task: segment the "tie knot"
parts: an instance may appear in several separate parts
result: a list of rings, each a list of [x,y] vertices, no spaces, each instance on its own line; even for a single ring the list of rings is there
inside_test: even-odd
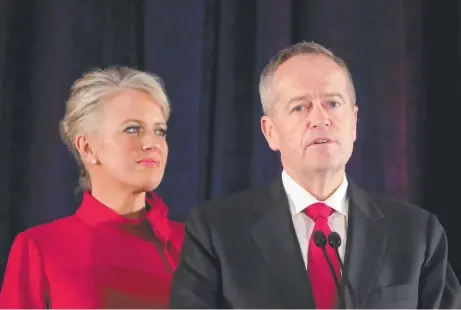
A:
[[[306,208],[305,210],[304,208],[304,213],[315,222],[318,218],[321,218],[327,220],[330,215],[334,213],[334,209],[323,203],[314,203]]]

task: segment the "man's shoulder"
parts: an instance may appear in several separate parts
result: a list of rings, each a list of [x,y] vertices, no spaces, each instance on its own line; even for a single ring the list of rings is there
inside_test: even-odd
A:
[[[240,218],[248,212],[253,204],[258,203],[262,198],[266,198],[270,193],[270,184],[264,186],[242,190],[226,195],[198,203],[193,209],[203,214],[207,217],[218,218],[222,218],[225,220],[230,220],[233,218]]]
[[[408,214],[420,216],[428,216],[430,213],[426,210],[425,210],[420,206],[413,203],[408,202],[399,199],[386,196],[380,194],[370,193],[369,195],[373,202],[377,204],[383,212],[391,214]]]
[[[394,198],[384,195],[366,191],[352,184],[352,197],[359,197],[361,208],[367,213],[371,214],[374,219],[379,220],[380,225],[385,228],[398,238],[402,236],[419,236],[422,238],[433,238],[437,239],[442,237],[446,233],[437,216],[417,204],[406,202],[401,199]],[[356,204],[353,198],[351,203]]]
[[[392,221],[395,225],[400,224],[409,226],[426,227],[430,221],[434,221],[438,223],[438,220],[436,216],[419,205],[394,198],[377,194],[371,194],[370,192],[369,196],[372,202],[378,206],[383,215],[387,220]]]
[[[256,200],[264,196],[269,194],[269,185],[260,187],[247,189],[239,191],[226,195],[219,197],[214,198],[203,202],[198,205],[204,209],[213,209],[218,208],[221,210],[229,209],[230,208],[235,211],[236,209],[243,208],[251,204]]]

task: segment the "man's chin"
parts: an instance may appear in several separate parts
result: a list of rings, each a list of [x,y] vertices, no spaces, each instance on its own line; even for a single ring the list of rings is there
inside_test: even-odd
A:
[[[304,170],[307,172],[318,174],[322,174],[335,173],[342,168],[342,165],[341,165],[336,162],[330,161],[326,159],[320,159],[315,162],[311,162],[306,166]]]

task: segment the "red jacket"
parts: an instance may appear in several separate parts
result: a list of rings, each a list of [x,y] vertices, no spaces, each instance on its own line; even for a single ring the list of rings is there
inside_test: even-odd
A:
[[[0,308],[168,308],[172,272],[176,269],[185,229],[182,224],[168,220],[166,207],[157,195],[147,198],[149,210],[143,219],[131,220],[121,216],[98,201],[85,191],[81,205],[74,215],[46,224],[37,226],[19,234],[12,245],[0,294]],[[138,232],[141,224],[146,227],[144,236]]]

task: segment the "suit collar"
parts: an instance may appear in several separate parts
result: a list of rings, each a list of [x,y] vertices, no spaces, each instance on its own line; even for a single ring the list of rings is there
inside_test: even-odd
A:
[[[362,211],[364,215],[368,216],[372,220],[378,220],[384,216],[379,207],[373,202],[371,200],[369,196],[366,191],[354,184],[351,179],[347,177],[349,185],[347,192],[348,196],[354,205]]]
[[[286,308],[315,308],[311,287],[308,278],[298,241],[295,232],[288,204],[288,200],[280,178],[278,178],[269,185],[259,196],[253,203],[252,208],[253,216],[253,223],[251,228],[251,232],[255,243],[261,252],[266,262],[270,272],[274,275],[274,283],[279,286],[281,292],[286,298]]]
[[[386,248],[388,234],[388,230],[384,224],[384,216],[379,206],[374,203],[366,192],[349,180],[349,187],[348,194],[350,198],[350,211],[347,234],[347,240],[344,264],[346,268],[342,278],[348,280],[352,287],[352,292],[347,287],[345,296],[347,308],[363,308],[365,304],[371,288],[380,270],[381,264]]]

